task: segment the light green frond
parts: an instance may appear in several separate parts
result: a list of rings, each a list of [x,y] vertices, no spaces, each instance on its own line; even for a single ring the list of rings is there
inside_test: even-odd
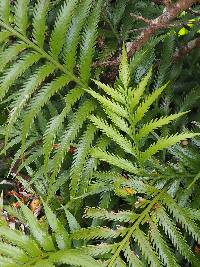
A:
[[[0,43],[4,43],[4,42],[8,41],[9,37],[12,36],[12,33],[8,31],[1,31],[0,34]]]
[[[169,267],[173,266],[174,267],[180,267],[180,266],[177,262],[175,255],[169,247],[165,240],[162,236],[156,225],[152,222],[150,222],[150,237],[153,244],[159,256],[165,265]]]
[[[138,217],[139,216],[135,213],[130,211],[121,211],[114,213],[116,212],[110,212],[105,209],[97,208],[87,208],[85,211],[85,215],[84,217],[88,218],[92,218],[106,220],[110,221],[123,222],[134,222]]]
[[[99,20],[101,9],[102,4],[103,0],[98,0],[95,4],[94,11],[93,9],[92,13],[89,18],[83,34],[82,41],[80,56],[80,65],[79,69],[80,75],[81,80],[82,80],[87,83],[90,77],[91,63],[95,48],[95,44],[97,35],[97,27]]]
[[[128,113],[122,106],[115,102],[110,100],[107,98],[102,96],[94,91],[90,90],[84,90],[90,94],[100,102],[105,109],[109,109],[110,111],[114,112],[119,115],[126,118],[128,117]]]
[[[125,46],[124,44],[122,48],[122,52],[119,68],[119,78],[123,84],[125,88],[129,88],[128,87],[130,80],[130,72],[129,68],[128,59]]]
[[[58,219],[56,216],[48,206],[47,204],[43,202],[44,210],[45,210],[45,214],[47,218],[49,224],[52,230],[55,234],[56,241],[59,249],[63,249],[70,248],[71,246],[71,241],[69,235],[66,230],[62,224]]]
[[[149,109],[150,107],[153,103],[156,100],[166,87],[168,85],[165,85],[160,88],[155,90],[154,91],[154,92],[148,96],[146,98],[139,106],[135,112],[135,114],[133,116],[133,124],[135,125],[143,118],[145,114]]]
[[[34,42],[39,46],[42,48],[43,48],[45,36],[46,26],[46,18],[48,10],[49,4],[49,0],[38,0],[38,2],[35,7],[34,9],[33,28],[33,34]]]
[[[20,231],[11,229],[7,226],[0,226],[0,236],[14,245],[16,245],[22,248],[27,251],[27,253],[33,256],[38,256],[41,252],[37,245],[30,237],[26,235],[21,233]],[[32,246],[32,250],[31,248]]]
[[[72,234],[72,238],[76,240],[82,240],[97,239],[114,238],[125,235],[127,231],[127,228],[123,228],[123,227],[120,228],[115,230],[105,227],[92,227],[88,228],[82,228],[79,230],[73,232]]]
[[[96,131],[96,127],[95,129],[94,125],[88,125],[88,126],[86,130],[83,134],[75,152],[73,161],[70,172],[70,176],[71,180],[70,185],[71,190],[70,191],[70,195],[72,198],[76,196],[78,191],[79,191],[79,183],[84,169],[85,163],[86,165],[86,160],[89,155],[91,146],[95,136]]]
[[[9,24],[10,12],[10,0],[1,0],[0,3],[0,17],[5,23]]]
[[[51,236],[42,229],[38,221],[30,209],[26,206],[20,201],[18,200],[20,203],[21,208],[23,215],[27,222],[31,233],[35,239],[45,251],[54,251],[55,249]]]
[[[17,0],[16,4],[15,5],[15,23],[18,29],[22,34],[26,35],[26,31],[28,27],[29,23],[29,17],[28,19],[29,13],[28,15],[29,9],[29,1],[31,0]]]
[[[82,96],[84,92],[83,90],[77,87],[73,89],[67,94],[67,95],[65,99],[66,105],[65,107],[60,114],[52,118],[48,124],[46,130],[44,134],[44,146],[45,168],[47,172],[48,165],[48,161],[50,154],[52,150],[52,146],[58,132],[61,128],[65,118],[70,111],[72,107]]]
[[[37,70],[35,74],[33,74],[29,80],[25,82],[22,89],[20,89],[17,97],[13,102],[11,106],[11,111],[9,115],[7,126],[6,128],[5,143],[7,143],[11,129],[18,118],[22,110],[33,93],[42,83],[48,76],[54,72],[55,68],[55,66],[51,64],[47,64],[49,65],[44,65],[38,70]]]
[[[141,162],[145,162],[147,160],[153,155],[157,153],[159,151],[169,147],[179,142],[188,138],[192,138],[199,135],[198,133],[181,133],[183,134],[178,134],[172,135],[168,137],[164,137],[160,138],[157,142],[153,144],[143,152],[141,152],[141,154],[140,158]]]
[[[107,123],[108,122],[104,120],[99,117],[95,117],[93,114],[90,118],[93,123],[97,126],[97,128],[101,129],[107,136],[113,140],[120,146],[128,153],[135,155],[135,153],[132,145],[131,142],[122,135],[119,132],[119,131]]]
[[[28,257],[25,252],[17,247],[13,246],[9,244],[3,243],[0,242],[0,253],[4,255],[14,259],[19,263],[24,263],[28,261]]]
[[[78,249],[77,250],[73,249],[68,249],[70,250],[66,250],[58,251],[54,253],[50,254],[49,261],[54,263],[61,264],[66,264],[75,266],[88,267],[102,267],[104,266],[100,263],[96,261],[91,257],[83,253],[80,257],[80,253]],[[43,264],[41,267],[44,266]]]
[[[105,110],[105,112],[115,125],[116,126],[122,131],[126,133],[131,137],[132,136],[130,128],[127,121],[126,120],[115,113],[109,110]]]
[[[59,11],[57,16],[53,31],[51,35],[50,44],[50,48],[53,55],[56,59],[58,57],[60,53],[65,42],[65,36],[69,26],[78,0],[67,0],[69,1],[65,1],[63,5]]]
[[[121,104],[126,104],[125,96],[123,95],[118,91],[114,89],[108,85],[104,85],[106,84],[99,82],[101,81],[93,80],[97,86],[101,88],[103,90],[115,100],[118,102],[123,103]]]
[[[35,63],[39,61],[41,57],[38,53],[30,53],[26,55],[21,59],[10,67],[6,72],[1,79],[0,90],[0,100],[3,98],[8,91],[10,87],[15,81],[17,79],[29,68]]]
[[[101,150],[99,149],[94,149],[91,151],[91,155],[96,158],[101,159],[99,160],[105,161],[112,165],[116,166],[131,173],[137,174],[139,171],[131,162],[123,158],[121,158],[112,154],[109,153]]]
[[[23,43],[16,43],[10,46],[0,54],[0,72],[3,71],[7,64],[9,63],[17,57],[19,53],[20,53],[26,49],[27,47],[27,45]]]
[[[89,115],[94,109],[95,107],[93,102],[88,100],[83,103],[79,108],[79,109],[72,118],[67,130],[66,130],[61,138],[60,144],[60,148],[57,151],[54,157],[53,162],[53,171],[52,178],[50,179],[54,180],[55,177],[58,173],[61,167],[61,165],[64,159],[65,154],[66,154],[68,149],[69,149],[71,142],[75,139],[78,132]]]
[[[168,195],[165,195],[165,196],[162,200],[163,203],[165,203],[168,209],[172,214],[176,221],[181,224],[184,229],[186,229],[189,234],[198,242],[200,242],[200,232],[199,228],[196,223],[192,220],[191,219],[185,211],[185,210],[178,206],[175,200]]]
[[[129,245],[126,245],[124,249],[123,248],[124,255],[128,262],[130,267],[144,267],[144,264],[140,261],[138,256],[135,256],[137,255],[133,252],[135,251],[132,251]]]
[[[159,119],[153,119],[142,127],[139,131],[135,136],[136,141],[139,141],[146,137],[149,133],[153,132],[153,130],[157,129],[163,126],[168,124],[181,116],[189,112],[181,112],[183,113],[173,114],[168,116],[162,117]]]
[[[11,259],[6,257],[0,256],[0,267],[17,267],[17,264]]]
[[[129,106],[130,104],[130,109],[133,113],[133,111],[138,104],[144,92],[152,74],[152,69],[150,69],[147,74],[147,75],[144,76],[136,88],[132,91],[132,89],[129,89],[128,92]]]
[[[170,219],[166,213],[163,208],[158,208],[160,209],[156,211],[156,216],[158,219],[160,224],[164,230],[166,234],[171,240],[174,246],[177,248],[181,255],[183,255],[189,262],[193,263],[197,262],[197,260],[190,248],[185,239],[175,225]]]
[[[40,91],[32,100],[29,106],[29,109],[26,114],[24,118],[23,128],[22,133],[22,153],[23,151],[23,150],[25,142],[29,129],[31,126],[34,119],[37,115],[41,109],[48,101],[52,96],[62,88],[68,84],[70,80],[69,80],[68,76],[64,75],[62,75],[54,80],[50,83],[43,87]]]
[[[141,230],[137,229],[133,234],[134,239],[136,240],[142,252],[142,254],[146,259],[149,265],[150,264],[152,265],[150,266],[160,267],[162,266],[159,260],[157,253],[153,250],[151,245],[149,241],[145,235]]]
[[[80,38],[80,33],[81,31],[88,14],[92,4],[92,0],[86,0],[82,2],[81,1],[79,8],[76,12],[71,25],[65,42],[66,44],[64,48],[64,54],[65,64],[68,70],[69,70],[73,69],[76,59],[76,52],[77,46],[79,42]]]

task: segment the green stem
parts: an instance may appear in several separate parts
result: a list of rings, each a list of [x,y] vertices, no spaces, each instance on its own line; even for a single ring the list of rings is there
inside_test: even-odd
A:
[[[161,197],[163,193],[164,192],[160,192],[152,201],[147,208],[143,211],[138,219],[130,229],[124,239],[119,243],[119,247],[117,249],[115,253],[111,259],[111,261],[109,263],[108,267],[113,267],[117,258],[131,237],[133,233],[143,220],[149,213],[152,208]]]

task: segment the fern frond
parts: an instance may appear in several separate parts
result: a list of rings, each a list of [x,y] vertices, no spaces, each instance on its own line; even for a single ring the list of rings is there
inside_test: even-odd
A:
[[[34,64],[40,60],[41,57],[42,56],[37,53],[30,53],[26,55],[12,66],[10,68],[3,76],[3,78],[1,78],[0,93],[0,100],[3,98],[8,91],[10,87],[14,82],[17,79],[30,67]]]
[[[197,260],[190,248],[185,239],[175,225],[170,219],[166,213],[163,208],[159,208],[156,213],[156,217],[158,218],[159,222],[159,223],[163,228],[166,234],[171,240],[173,244],[178,250],[189,262],[194,263],[196,262],[197,264]]]
[[[28,15],[29,17],[28,11],[29,13],[29,0],[17,0],[15,6],[15,23],[18,29],[22,34],[26,35],[26,31],[28,27],[29,22]]]
[[[10,12],[10,1],[8,0],[3,0],[5,1],[1,1],[0,4],[0,16],[2,20],[3,21],[8,24],[9,24]]]
[[[141,154],[140,158],[141,162],[145,162],[147,160],[153,155],[157,153],[158,151],[163,150],[163,149],[173,145],[179,142],[188,138],[192,138],[200,134],[196,133],[181,133],[183,134],[178,134],[172,135],[168,137],[164,137],[159,139],[156,143],[152,144],[148,149],[143,152],[141,152]]]
[[[135,136],[136,141],[139,141],[144,138],[150,133],[154,130],[159,128],[163,126],[168,124],[178,118],[189,112],[183,112],[181,113],[173,114],[168,116],[162,117],[158,119],[153,120],[153,119],[142,127]]]
[[[66,230],[62,224],[58,219],[56,216],[48,206],[47,204],[43,202],[43,206],[44,206],[45,213],[47,217],[48,222],[52,230],[55,234],[56,241],[59,249],[63,249],[70,248],[71,246],[71,241],[69,235],[66,231]]]
[[[129,94],[130,101],[129,99],[130,110],[133,111],[138,104],[144,92],[149,81],[152,74],[152,69],[150,69],[147,74],[147,75],[144,76],[138,85],[133,92],[133,96],[132,94],[131,96],[132,92],[131,90]]]
[[[72,238],[76,240],[82,240],[97,239],[102,238],[100,239],[114,238],[125,235],[127,231],[127,229],[122,227],[118,229],[114,230],[109,228],[103,227],[92,227],[88,228],[82,228],[79,230],[73,232],[72,234]]]
[[[22,134],[22,153],[23,151],[23,150],[28,131],[34,119],[41,109],[47,102],[57,91],[65,86],[69,83],[69,77],[65,75],[63,75],[54,80],[49,84],[48,84],[42,88],[35,98],[33,98],[29,106],[29,112],[28,110],[25,116],[24,119]]]
[[[45,36],[46,26],[46,18],[48,10],[49,2],[49,0],[38,0],[38,2],[35,7],[34,9],[33,26],[33,35],[34,41],[39,47],[43,48]]]
[[[58,57],[61,51],[64,44],[65,36],[70,24],[72,16],[74,12],[74,10],[77,4],[77,0],[68,0],[70,1],[65,1],[63,5],[58,13],[54,27],[54,28],[51,35],[50,44],[50,48],[53,56],[56,58]]]
[[[1,52],[0,57],[0,73],[6,66],[6,65],[16,58],[18,54],[19,54],[27,48],[29,47],[25,44],[21,42],[18,42],[8,47],[8,48]]]
[[[151,244],[150,245],[149,241],[145,235],[142,230],[137,229],[133,234],[134,239],[136,240],[142,252],[142,254],[146,259],[149,265],[150,264],[152,266],[163,266],[160,263],[157,253],[153,250]]]
[[[126,90],[128,86],[130,81],[130,72],[129,68],[128,59],[125,47],[125,46],[124,44],[122,50],[121,61],[119,67],[119,78],[121,81],[125,89],[126,87]]]
[[[134,250],[133,252],[128,244],[123,250],[125,258],[127,259],[127,263],[128,262],[130,267],[143,267],[144,265],[142,263],[139,259],[134,252]]]
[[[90,94],[95,98],[102,104],[105,109],[109,109],[110,111],[114,112],[120,116],[127,118],[128,116],[128,114],[127,110],[116,102],[110,100],[91,90],[84,90]]]
[[[187,213],[186,214],[185,210],[181,209],[174,200],[174,199],[167,195],[163,198],[163,203],[165,203],[168,209],[172,214],[176,221],[180,223],[184,229],[186,229],[189,234],[198,242],[200,242],[200,232],[199,228],[193,220],[191,220]]]
[[[81,3],[78,12],[74,18],[73,17],[72,23],[69,30],[66,40],[66,44],[64,48],[64,54],[65,64],[68,70],[69,68],[69,70],[73,69],[75,61],[76,61],[76,49],[79,41],[80,35],[80,33],[84,24],[86,18],[88,14],[92,4],[92,0],[85,0],[85,1]]]
[[[87,116],[93,111],[95,107],[93,102],[88,100],[89,101],[85,101],[83,105],[81,106],[69,125],[67,130],[66,130],[61,138],[60,144],[60,148],[57,151],[54,157],[53,162],[53,171],[52,178],[54,181],[54,178],[58,173],[60,169],[65,155],[71,143],[74,139],[85,121],[87,120]]]
[[[116,166],[131,173],[137,174],[138,172],[139,174],[139,169],[135,166],[129,161],[123,158],[121,158],[112,154],[106,152],[99,149],[93,149],[91,153],[92,156],[99,159],[107,162],[112,165]]]
[[[61,128],[65,118],[70,111],[72,107],[83,95],[83,90],[80,88],[76,87],[69,92],[65,98],[66,105],[65,107],[60,114],[55,117],[54,116],[48,124],[46,130],[44,134],[44,153],[45,161],[44,163],[46,171],[47,171],[48,165],[48,159],[52,150],[52,147],[55,139],[58,132]]]
[[[72,198],[76,196],[78,191],[79,191],[79,184],[83,171],[84,167],[86,163],[86,160],[89,155],[91,146],[95,136],[96,130],[96,128],[92,125],[88,125],[87,129],[86,130],[83,134],[75,152],[73,161],[72,166],[70,172],[71,181],[70,185],[71,191],[70,189],[70,194]]]
[[[90,73],[91,67],[92,57],[94,53],[94,47],[97,35],[97,25],[99,20],[101,9],[102,4],[103,2],[102,0],[98,0],[95,4],[94,10],[92,12],[90,18],[89,18],[83,34],[83,39],[81,47],[80,58],[80,65],[79,69],[80,75],[81,80],[82,80],[87,83],[90,77]]]
[[[37,88],[48,76],[54,72],[55,68],[55,66],[51,64],[49,64],[41,67],[30,79],[26,81],[23,88],[20,89],[16,99],[15,99],[11,105],[11,112],[10,112],[7,124],[8,124],[6,128],[5,143],[7,143],[9,136],[11,130],[14,123],[15,123],[19,116],[26,103]]]
[[[160,88],[155,90],[153,93],[146,97],[146,98],[139,106],[135,112],[133,118],[133,124],[135,125],[142,119],[149,109],[150,107],[153,103],[156,100],[166,87],[168,85],[165,85]]]
[[[180,265],[178,264],[174,253],[171,251],[166,242],[163,238],[160,232],[157,227],[154,223],[150,221],[150,234],[151,240],[154,245],[155,249],[157,252],[159,256],[165,265],[171,267],[169,266],[179,267]]]
[[[112,212],[108,212],[107,210],[99,208],[87,208],[85,211],[85,217],[88,218],[93,218],[105,220],[111,221],[126,222],[134,222],[138,217],[139,216],[135,213],[128,211],[120,211],[116,213]]]
[[[0,253],[4,255],[13,259],[20,264],[20,263],[24,263],[28,261],[28,257],[24,251],[16,247],[9,244],[3,243],[0,242]]]
[[[119,133],[118,130],[113,127],[107,123],[108,122],[100,118],[98,118],[93,115],[93,116],[90,117],[91,121],[97,126],[97,128],[101,129],[103,132],[104,133],[113,140],[120,146],[128,153],[135,155],[134,149],[130,141]]]

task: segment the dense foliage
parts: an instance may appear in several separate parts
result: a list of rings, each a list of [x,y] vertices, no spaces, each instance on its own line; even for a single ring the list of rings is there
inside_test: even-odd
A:
[[[200,194],[199,189],[200,167],[199,155],[200,149],[200,114],[199,105],[200,91],[199,38],[200,2],[193,0],[174,1],[88,0],[37,0],[0,0],[0,123],[0,183],[1,187],[0,218],[0,267],[28,266],[51,266],[119,267],[166,266],[170,267],[187,266],[199,267],[200,239]]]

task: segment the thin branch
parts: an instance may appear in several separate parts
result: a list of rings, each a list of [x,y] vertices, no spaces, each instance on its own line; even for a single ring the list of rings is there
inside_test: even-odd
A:
[[[182,11],[188,10],[191,6],[195,4],[200,3],[200,0],[180,0],[173,4],[169,5],[164,13],[155,19],[151,20],[148,24],[148,25],[132,43],[131,42],[130,48],[128,53],[128,57],[131,58],[144,44],[148,42],[151,37],[155,34],[157,30],[163,28],[167,28],[172,20],[176,18]],[[114,59],[103,62],[95,62],[93,63],[93,67],[97,67],[99,66],[104,67],[111,66],[115,66],[119,64],[119,58]]]
[[[176,62],[186,55],[190,53],[193,50],[197,48],[200,48],[200,37],[197,38],[189,42],[174,53],[173,57],[173,61]]]

